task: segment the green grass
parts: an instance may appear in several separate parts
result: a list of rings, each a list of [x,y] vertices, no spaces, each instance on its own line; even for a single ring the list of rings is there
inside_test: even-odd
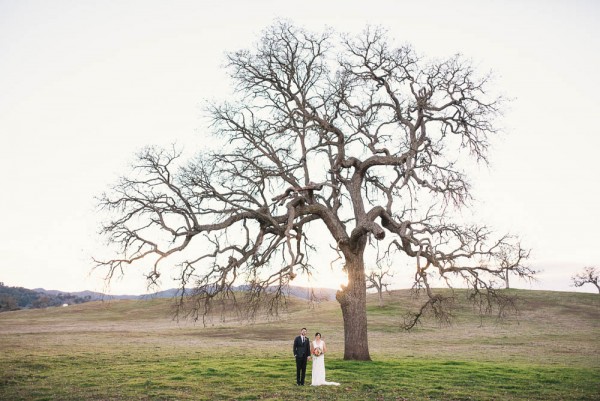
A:
[[[489,318],[482,321],[467,304],[460,304],[455,325],[441,327],[431,320],[411,333],[399,328],[403,313],[412,301],[405,291],[386,296],[386,308],[378,308],[376,297],[369,300],[369,340],[373,362],[343,361],[343,336],[341,314],[335,301],[313,307],[301,302],[291,303],[289,312],[277,320],[257,322],[252,325],[242,325],[233,318],[207,327],[175,322],[170,318],[168,301],[163,300],[93,303],[65,308],[0,313],[0,400],[575,400],[600,400],[600,298],[593,294],[519,291],[522,298],[520,315],[502,322]],[[340,382],[340,387],[295,387],[295,366],[291,351],[291,342],[300,325],[323,332],[329,348],[326,363],[328,380]]]
[[[305,399],[332,400],[341,399],[354,400],[377,399],[383,400],[412,399],[485,400],[586,400],[597,399],[599,372],[593,368],[559,367],[519,364],[420,359],[387,359],[370,362],[350,362],[335,358],[327,360],[328,378],[343,383],[340,387],[299,388],[293,385],[293,362],[285,355],[274,355],[268,358],[254,357],[213,356],[202,353],[191,355],[156,354],[146,355],[93,355],[38,357],[32,360],[13,361],[5,366],[11,372],[2,376],[2,399],[55,399],[59,400],[104,399],[195,399],[199,400],[228,399],[274,399],[297,400]]]

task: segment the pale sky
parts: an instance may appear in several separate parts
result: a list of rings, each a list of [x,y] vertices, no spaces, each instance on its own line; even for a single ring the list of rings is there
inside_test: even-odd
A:
[[[490,152],[491,167],[473,171],[473,194],[478,202],[470,218],[483,221],[500,231],[517,234],[532,251],[531,266],[543,270],[537,284],[513,283],[514,287],[574,291],[569,278],[586,265],[600,266],[600,200],[598,156],[600,129],[596,119],[600,105],[600,2],[594,0],[532,1],[300,1],[170,1],[0,0],[0,211],[0,280],[7,285],[70,291],[91,290],[138,294],[147,291],[142,271],[132,271],[106,289],[100,273],[91,273],[91,257],[102,251],[95,199],[126,171],[136,151],[146,145],[181,145],[191,155],[211,140],[202,109],[205,100],[226,98],[232,84],[223,73],[224,52],[249,47],[276,18],[284,18],[308,29],[321,30],[327,25],[339,32],[357,33],[368,24],[385,26],[398,44],[411,43],[417,52],[429,57],[444,57],[459,53],[471,59],[480,72],[494,71],[494,89],[513,99],[501,122],[504,132]],[[409,286],[408,278],[399,273],[397,287]],[[592,285],[579,290],[596,291]],[[167,280],[162,289],[173,287]]]

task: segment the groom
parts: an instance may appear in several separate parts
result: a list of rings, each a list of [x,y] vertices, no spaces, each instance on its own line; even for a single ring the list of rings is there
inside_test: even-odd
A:
[[[306,328],[302,328],[299,336],[295,338],[293,346],[293,353],[296,359],[296,377],[297,385],[304,385],[306,372],[307,362],[308,358],[310,358],[310,342],[306,335]]]

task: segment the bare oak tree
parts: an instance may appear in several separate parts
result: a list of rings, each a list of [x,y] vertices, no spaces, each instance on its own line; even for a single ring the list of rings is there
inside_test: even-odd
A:
[[[597,289],[600,294],[600,269],[593,267],[589,266],[584,268],[582,272],[576,274],[571,278],[574,287],[580,287],[588,283],[594,285]]]
[[[507,271],[526,278],[534,273],[521,263],[529,256],[513,236],[494,237],[487,227],[463,226],[451,221],[451,209],[465,207],[470,197],[464,161],[487,162],[488,137],[496,133],[493,122],[503,99],[488,95],[488,77],[479,77],[459,55],[443,61],[424,61],[408,46],[392,47],[381,29],[368,29],[353,39],[329,32],[312,33],[281,21],[266,29],[255,48],[228,54],[227,67],[238,94],[232,101],[209,106],[214,133],[228,142],[220,152],[201,154],[191,162],[182,162],[178,151],[149,148],[140,153],[134,172],[120,181],[99,203],[117,216],[103,227],[110,240],[120,246],[120,257],[97,262],[112,276],[132,263],[150,263],[149,281],[157,280],[167,259],[178,266],[182,301],[200,317],[217,301],[245,296],[244,303],[254,305],[264,297],[274,309],[290,280],[324,266],[310,264],[317,243],[327,242],[342,256],[349,283],[336,293],[343,315],[345,338],[344,359],[370,360],[367,335],[365,253],[371,241],[381,241],[415,262],[415,286],[426,290],[428,301],[413,317],[413,325],[427,308],[440,312],[445,300],[432,289],[437,280],[463,279],[475,294],[490,300],[494,297],[494,281]],[[236,283],[247,283],[243,296],[234,290]]]
[[[377,266],[367,271],[366,275],[367,283],[367,289],[376,289],[378,294],[379,304],[380,307],[383,307],[383,291],[388,291],[388,286],[392,283],[388,282],[388,278],[393,278],[392,269],[390,265],[385,266],[378,260]]]

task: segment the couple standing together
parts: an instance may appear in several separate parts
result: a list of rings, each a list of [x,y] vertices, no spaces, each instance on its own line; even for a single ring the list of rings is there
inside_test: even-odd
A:
[[[339,385],[339,383],[333,382],[326,382],[325,375],[324,355],[326,352],[326,347],[325,343],[321,338],[321,334],[316,332],[314,341],[311,342],[306,336],[307,328],[302,328],[299,336],[295,338],[293,346],[293,353],[296,359],[296,379],[297,385],[304,385],[306,372],[307,363],[308,359],[312,359],[312,381],[311,385],[315,386],[322,385]]]

